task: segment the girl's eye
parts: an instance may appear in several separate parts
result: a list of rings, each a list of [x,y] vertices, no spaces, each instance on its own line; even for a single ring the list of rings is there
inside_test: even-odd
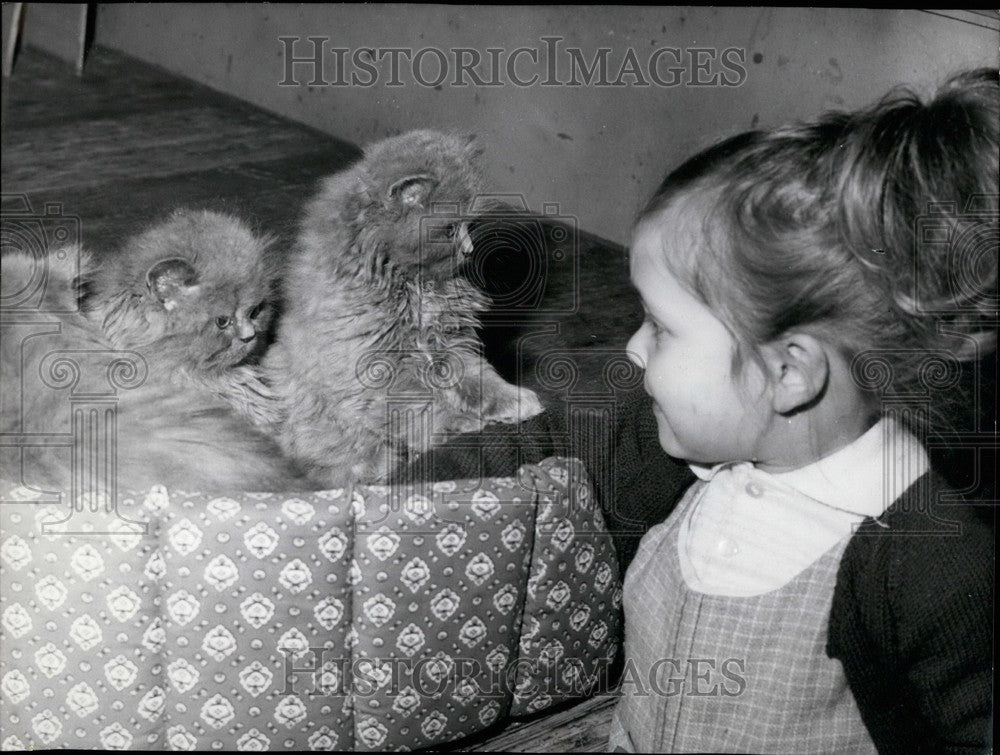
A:
[[[260,315],[263,310],[265,306],[265,302],[262,301],[255,306],[249,311],[248,316],[250,320],[256,319]]]
[[[457,224],[452,223],[445,226],[445,233],[446,237],[450,240],[455,238],[457,234],[458,228]]]
[[[227,316],[218,316],[215,321],[217,326],[220,330],[224,330],[230,325],[232,321],[231,317]]]
[[[668,330],[651,317],[647,315],[645,322],[649,324],[655,337],[660,337],[669,334]]]

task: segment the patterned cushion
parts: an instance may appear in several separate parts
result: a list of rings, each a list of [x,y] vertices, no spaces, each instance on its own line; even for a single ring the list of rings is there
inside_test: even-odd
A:
[[[0,741],[4,748],[186,749],[408,749],[441,744],[489,726],[509,715],[528,714],[587,691],[615,656],[620,635],[620,586],[614,551],[582,466],[577,460],[552,458],[520,469],[516,477],[398,486],[365,486],[290,496],[243,493],[223,497],[154,488],[146,494],[123,496],[117,510],[109,512],[103,501],[81,500],[76,507],[52,504],[26,489],[3,485],[0,512]]]

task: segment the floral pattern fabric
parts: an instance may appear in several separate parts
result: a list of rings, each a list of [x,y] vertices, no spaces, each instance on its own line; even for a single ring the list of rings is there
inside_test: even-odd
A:
[[[521,468],[517,477],[398,486],[362,486],[290,496],[245,493],[215,496],[156,487],[142,495],[123,495],[116,511],[101,500],[79,500],[74,507],[46,501],[42,495],[6,483],[0,489],[0,744],[3,749],[57,748],[279,750],[390,750],[436,746],[480,730],[511,715],[532,713],[588,690],[614,658],[620,637],[620,584],[613,547],[580,462],[555,458]]]

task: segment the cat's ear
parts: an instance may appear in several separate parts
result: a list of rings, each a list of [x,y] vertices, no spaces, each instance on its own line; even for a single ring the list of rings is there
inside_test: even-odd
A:
[[[197,271],[187,260],[180,258],[170,258],[156,262],[147,272],[146,280],[148,289],[163,305],[169,311],[176,307],[181,297],[191,294],[197,287]]]
[[[388,193],[389,200],[405,207],[420,206],[425,205],[427,198],[438,182],[432,176],[425,174],[418,174],[401,179],[392,184]]]
[[[469,159],[477,158],[483,154],[484,148],[482,144],[478,142],[476,134],[471,133],[464,136],[465,145],[464,148],[465,156]]]

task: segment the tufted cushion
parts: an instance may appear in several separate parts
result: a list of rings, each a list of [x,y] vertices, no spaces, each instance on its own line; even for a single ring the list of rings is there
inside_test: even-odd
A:
[[[530,713],[586,692],[614,658],[620,634],[620,584],[613,548],[580,462],[553,457],[521,468],[515,477],[401,486],[364,486],[289,496],[244,493],[221,497],[156,488],[143,495],[123,496],[116,515],[99,502],[81,501],[82,512],[49,503],[23,488],[4,485],[0,513],[0,726],[3,748],[349,749],[384,750],[438,745],[484,728],[510,715]]]

